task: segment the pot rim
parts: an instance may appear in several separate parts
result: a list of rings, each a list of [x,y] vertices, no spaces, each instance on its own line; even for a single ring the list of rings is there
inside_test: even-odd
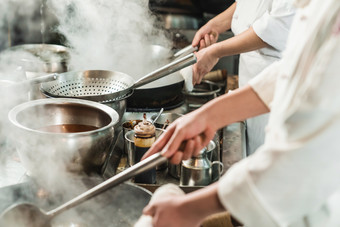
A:
[[[37,43],[39,44],[22,44],[13,46],[8,49],[9,51],[13,51],[20,50],[25,51],[34,55],[35,54],[35,50],[42,50],[44,49],[48,51],[52,52],[57,55],[63,54],[66,56],[61,57],[58,61],[54,60],[50,60],[42,59],[42,60],[41,64],[66,63],[70,60],[70,58],[69,54],[70,50],[68,47],[60,45],[54,44],[41,44]],[[22,58],[21,57],[21,61],[29,63],[36,62],[30,59]]]
[[[91,134],[106,130],[110,128],[115,126],[119,121],[119,114],[115,110],[110,107],[103,104],[92,101],[70,98],[53,98],[49,99],[40,99],[26,102],[18,105],[11,109],[8,114],[8,118],[10,122],[18,128],[31,132],[40,134],[49,135],[78,136]],[[22,111],[28,108],[45,104],[69,104],[67,103],[75,104],[79,104],[85,106],[94,107],[101,110],[110,116],[111,122],[103,127],[93,130],[82,132],[68,133],[50,132],[42,131],[34,129],[24,126],[17,121],[17,115]]]

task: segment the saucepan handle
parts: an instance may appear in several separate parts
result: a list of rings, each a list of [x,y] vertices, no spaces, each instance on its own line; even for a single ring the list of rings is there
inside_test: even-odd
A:
[[[197,62],[196,56],[192,53],[190,54],[185,56],[178,59],[146,75],[137,81],[136,82],[131,88],[137,88],[144,85],[154,81],[170,74],[180,70],[188,66],[193,64]]]
[[[218,180],[219,178],[223,173],[224,168],[224,164],[220,161],[214,161],[213,163],[212,161],[211,167],[213,170],[214,165],[219,165],[218,172],[218,174],[211,174],[213,175],[212,178],[213,178],[212,181],[214,182]]]
[[[21,81],[22,85],[26,84],[31,85],[42,83],[49,82],[57,79],[58,78],[58,74],[56,73],[51,73],[53,74],[49,74],[47,75],[41,76],[26,80],[22,82]]]
[[[188,46],[176,52],[173,56],[175,58],[176,58],[182,55],[192,53],[198,50],[198,46],[194,47],[192,45],[188,45]]]

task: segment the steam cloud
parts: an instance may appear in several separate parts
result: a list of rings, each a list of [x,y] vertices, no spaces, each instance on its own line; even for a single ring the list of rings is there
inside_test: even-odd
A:
[[[137,79],[159,66],[159,62],[155,62],[148,55],[151,45],[157,44],[169,48],[173,45],[164,31],[154,26],[156,19],[154,15],[150,14],[147,0],[135,0],[131,1],[121,0],[40,0],[31,1],[13,0],[0,0],[0,50],[4,50],[10,46],[15,38],[12,33],[14,28],[19,28],[22,33],[16,43],[38,43],[44,40],[40,31],[61,33],[65,38],[65,45],[69,47],[71,56],[70,69],[75,70],[100,69],[124,72]],[[11,133],[7,116],[9,110],[14,106],[27,100],[27,91],[7,88],[7,85],[0,84],[0,165],[0,174],[7,158],[13,158],[3,151],[10,145],[7,141],[8,137]],[[72,185],[67,178],[67,174],[61,171],[66,163],[50,162],[51,166],[44,160],[39,160],[39,152],[46,152],[46,148],[40,148],[38,144],[31,144],[32,152],[35,152],[37,163],[45,162],[43,166],[49,166],[49,170],[42,167],[41,178],[45,187],[53,192],[58,191],[66,195],[68,190],[82,191],[85,187],[78,185]],[[18,62],[22,55],[17,52],[0,52],[0,80],[18,81],[26,79],[23,70]],[[46,3],[45,8],[56,16],[50,18],[40,14],[41,4]],[[53,26],[44,28],[45,24]],[[58,26],[54,26],[57,18]],[[14,138],[20,141],[21,138]]]
[[[48,4],[59,20],[59,24],[58,31],[66,37],[67,43],[73,50],[71,54],[71,68],[75,70],[100,69],[124,72],[138,79],[145,73],[155,69],[155,65],[153,65],[148,54],[150,50],[150,45],[158,44],[165,47],[170,48],[171,42],[167,39],[163,30],[154,27],[156,17],[150,14],[147,0],[132,1],[120,0],[111,1],[103,0],[48,0]]]

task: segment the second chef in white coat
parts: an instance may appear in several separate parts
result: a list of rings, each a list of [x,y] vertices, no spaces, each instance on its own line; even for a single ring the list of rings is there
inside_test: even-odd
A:
[[[203,76],[211,70],[221,57],[240,54],[239,69],[239,86],[242,87],[251,79],[258,74],[269,65],[281,58],[281,53],[285,48],[287,38],[290,26],[295,13],[295,9],[289,0],[238,0],[226,10],[212,19],[197,32],[191,45],[195,46],[200,45],[200,51],[196,53],[198,61],[193,68],[193,79],[194,83],[200,83]],[[253,153],[264,141],[264,128],[267,123],[268,115],[252,118],[247,120],[247,150],[248,154]],[[231,29],[235,36],[229,39],[216,43],[219,34]]]

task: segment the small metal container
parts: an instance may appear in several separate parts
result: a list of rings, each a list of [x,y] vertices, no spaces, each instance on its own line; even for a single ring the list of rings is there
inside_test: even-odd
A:
[[[210,162],[208,158],[206,153],[207,149],[205,148],[200,151],[200,155],[196,157],[192,157],[191,159],[182,161],[180,180],[180,185],[183,186],[205,186],[210,184],[213,182],[212,175],[213,175],[212,170],[212,166],[215,165],[220,165],[219,171],[221,175],[222,174],[223,168],[223,163],[219,161]]]
[[[129,167],[135,164],[136,164],[135,159],[135,147],[134,140],[135,134],[134,130],[129,130],[131,131],[127,131],[124,136],[125,140],[125,151],[127,155],[127,163]],[[156,129],[156,139],[161,135],[164,130],[157,128]]]
[[[206,155],[209,161],[213,162],[214,161],[218,160],[219,159],[215,159],[217,149],[216,146],[215,142],[212,139],[207,146],[206,149]],[[180,179],[181,175],[181,164],[176,165],[169,162],[168,165],[168,174],[173,177],[177,179]]]

